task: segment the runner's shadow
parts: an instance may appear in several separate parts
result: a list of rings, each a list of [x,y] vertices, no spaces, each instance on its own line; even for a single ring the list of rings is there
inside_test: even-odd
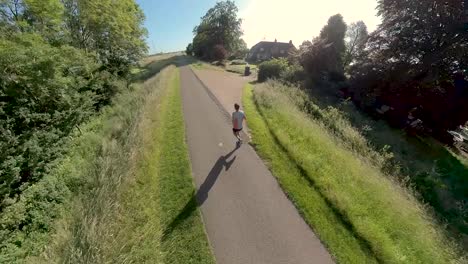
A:
[[[226,155],[219,157],[214,166],[213,166],[205,180],[198,190],[196,194],[196,198],[200,206],[205,202],[208,197],[209,192],[214,185],[220,174],[223,170],[224,167],[227,172],[235,161],[236,157],[235,155],[229,162],[228,160],[237,149],[239,149],[239,145],[236,145],[236,148]]]
[[[235,155],[229,162],[228,160],[241,145],[236,145],[236,148],[227,154],[218,158],[218,159],[208,174],[205,180],[202,184],[198,190],[196,194],[194,194],[177,216],[174,218],[164,231],[162,239],[163,241],[167,239],[174,229],[192,215],[193,212],[207,200],[209,192],[214,185],[219,176],[223,170],[227,171],[232,165],[236,159]]]

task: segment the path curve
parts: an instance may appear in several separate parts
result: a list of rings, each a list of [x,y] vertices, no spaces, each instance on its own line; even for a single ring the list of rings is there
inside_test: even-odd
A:
[[[319,240],[303,220],[281,189],[275,179],[252,148],[246,144],[237,149],[228,120],[213,96],[195,75],[188,65],[180,68],[183,103],[187,140],[189,146],[193,175],[198,189],[197,200],[200,205],[208,236],[218,264],[282,264],[333,263],[332,259]]]

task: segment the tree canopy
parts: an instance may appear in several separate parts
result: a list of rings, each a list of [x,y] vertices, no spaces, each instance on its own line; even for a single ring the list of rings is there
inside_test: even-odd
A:
[[[368,34],[367,27],[363,21],[359,21],[351,24],[349,26],[346,33],[346,51],[344,59],[344,63],[345,67],[347,66],[355,60],[362,54],[365,48],[368,38]]]
[[[313,80],[317,81],[321,80],[340,79],[344,78],[344,74],[343,57],[346,50],[345,41],[346,25],[341,15],[337,14],[329,18],[328,22],[321,31],[320,36],[316,38],[311,42],[306,41],[299,47],[300,57],[300,63]]]
[[[47,173],[51,162],[61,155],[67,137],[76,127],[111,101],[115,93],[125,88],[130,67],[136,63],[146,52],[146,45],[144,41],[146,31],[143,27],[143,14],[134,0],[0,0],[0,82],[0,146],[2,150],[0,154],[0,213],[7,204],[5,200],[18,198],[22,191],[41,179]]]
[[[223,46],[228,54],[233,54],[246,48],[245,42],[241,38],[243,33],[241,29],[242,20],[237,17],[238,9],[233,1],[228,0],[216,3],[214,7],[209,9],[207,13],[202,17],[199,25],[194,28],[193,33],[195,34],[192,44],[194,54],[199,57],[210,60],[215,58],[215,54],[214,46]],[[219,51],[219,47],[216,49]]]
[[[446,130],[454,128],[468,119],[468,111],[466,107],[467,93],[466,81],[464,75],[468,65],[468,34],[464,29],[463,1],[420,1],[380,0],[378,7],[379,13],[382,17],[383,21],[376,31],[370,34],[365,55],[356,62],[351,71],[351,84],[360,104],[367,105],[384,103],[392,106],[398,111],[397,116],[405,116],[409,110],[415,107],[420,108],[426,126],[430,127],[436,135],[443,138],[447,136]]]

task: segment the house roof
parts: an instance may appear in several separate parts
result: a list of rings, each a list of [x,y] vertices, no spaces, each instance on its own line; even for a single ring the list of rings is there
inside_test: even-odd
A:
[[[270,50],[275,47],[280,49],[284,49],[287,50],[291,48],[294,48],[295,50],[295,46],[290,42],[291,43],[283,42],[277,42],[265,41],[261,41],[252,47],[251,50],[253,52],[257,52],[260,48],[264,48],[266,50]]]

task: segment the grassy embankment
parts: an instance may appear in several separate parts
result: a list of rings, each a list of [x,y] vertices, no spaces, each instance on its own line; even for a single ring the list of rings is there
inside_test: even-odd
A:
[[[457,239],[466,251],[468,247],[468,156],[454,149],[445,146],[433,139],[410,136],[400,129],[391,128],[385,120],[376,120],[358,110],[351,102],[338,100],[335,94],[331,93],[329,87],[308,90],[311,100],[322,109],[331,109],[332,111],[326,110],[333,115],[329,118],[320,117],[327,126],[338,134],[343,140],[354,143],[353,149],[372,160],[375,155],[368,146],[377,151],[385,150],[388,161],[384,169],[394,177],[400,177],[399,181],[403,182],[412,189],[416,190],[416,195],[418,199],[429,205],[429,209],[435,212],[438,217],[446,226],[451,235]],[[340,133],[350,127],[360,138],[350,139],[349,133]]]
[[[461,260],[444,234],[422,206],[402,187],[383,172],[386,160],[382,155],[376,155],[372,161],[361,155],[353,147],[353,143],[361,139],[358,132],[349,127],[340,131],[349,135],[352,140],[344,141],[320,119],[304,113],[303,108],[311,108],[320,109],[308,101],[306,96],[297,89],[283,86],[277,83],[266,83],[253,87],[247,86],[244,93],[244,105],[256,149],[265,160],[283,188],[297,207],[305,219],[313,228],[339,263],[449,263]]]
[[[194,189],[184,132],[178,71],[175,67],[171,66],[150,78],[179,57],[159,59],[157,56],[153,62],[148,62],[140,73],[138,79],[147,81],[134,85],[131,90],[117,96],[112,105],[104,110],[102,114],[80,128],[70,145],[67,157],[58,162],[56,168],[37,188],[56,193],[57,199],[53,201],[39,201],[45,207],[32,213],[55,216],[46,218],[49,232],[38,234],[26,234],[37,251],[22,247],[16,248],[10,247],[0,255],[0,262],[52,263],[56,262],[77,263],[181,263],[214,263],[198,210],[192,210],[192,214],[176,225],[174,221],[187,203],[193,197]],[[38,250],[37,237],[42,238],[48,245]],[[25,197],[25,203],[30,203],[34,197]]]

